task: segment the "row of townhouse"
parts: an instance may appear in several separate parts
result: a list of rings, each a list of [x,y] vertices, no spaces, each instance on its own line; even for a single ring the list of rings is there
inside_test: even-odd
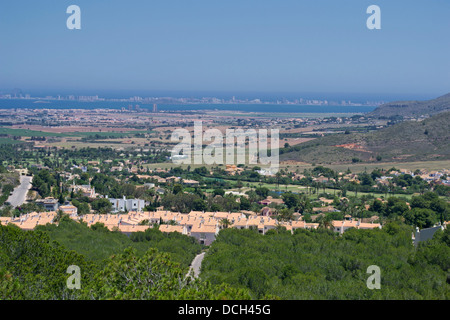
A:
[[[380,229],[382,228],[381,224],[377,223],[364,223],[359,220],[356,221],[352,220],[333,220],[332,223],[333,228],[334,232],[336,232],[340,234],[342,234],[347,230],[351,228],[360,229]]]
[[[39,225],[45,225],[49,223],[53,223],[53,222],[57,215],[58,214],[54,211],[50,212],[44,212],[40,213],[34,212],[18,216],[19,217],[0,217],[0,225],[6,225],[11,224],[15,225],[24,230],[32,230]]]
[[[89,214],[74,219],[84,221],[90,226],[96,223],[102,223],[111,230],[118,230],[126,234],[130,234],[133,232],[144,231],[149,228],[154,224],[160,224],[159,229],[163,232],[177,232],[194,237],[202,244],[209,245],[214,241],[222,226],[221,221],[225,219],[229,221],[231,227],[239,229],[257,229],[260,233],[265,234],[269,229],[274,229],[279,225],[278,221],[269,217],[251,216],[248,218],[242,213],[216,212],[201,212],[193,211],[187,214],[183,214],[169,211],[158,211],[154,212],[130,212],[127,214]],[[147,225],[142,225],[144,221]],[[284,225],[289,229],[289,225]]]
[[[220,212],[205,212],[193,211],[187,214],[168,211],[144,212],[132,211],[126,214],[87,214],[83,216],[79,216],[73,212],[69,215],[73,220],[85,222],[89,226],[98,223],[102,223],[110,230],[117,230],[128,235],[135,232],[142,232],[153,227],[154,224],[159,225],[159,230],[163,232],[178,232],[195,238],[202,244],[209,245],[214,241],[221,228],[225,227],[222,221],[227,220],[230,227],[238,229],[256,229],[260,234],[265,234],[270,230],[282,227],[293,233],[297,229],[318,229],[319,223],[308,223],[304,221],[297,221],[281,222],[270,217],[252,215],[248,216],[242,213]],[[42,213],[32,213],[15,218],[1,218],[0,223],[4,225],[12,223],[26,230],[32,230],[38,225],[43,225],[53,222],[57,212],[44,212]],[[333,230],[341,234],[350,228],[363,229],[368,229],[381,228],[381,224],[371,223],[363,223],[359,221],[332,221]]]
[[[117,230],[128,235],[134,232],[144,231],[150,228],[155,224],[159,225],[159,230],[163,232],[177,232],[194,237],[202,244],[209,245],[214,241],[219,231],[219,220],[210,215],[215,213],[206,213],[192,212],[188,214],[182,214],[168,211],[146,212],[138,212],[134,211],[127,214],[88,214],[74,219],[85,221],[89,227],[96,223],[103,223],[109,230]]]

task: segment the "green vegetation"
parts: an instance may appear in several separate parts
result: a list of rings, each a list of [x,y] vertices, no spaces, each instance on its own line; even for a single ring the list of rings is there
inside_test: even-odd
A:
[[[402,224],[390,223],[381,230],[347,230],[341,237],[328,230],[318,230],[314,231],[298,229],[294,234],[281,230],[272,230],[264,235],[252,230],[223,229],[208,251],[202,265],[201,278],[214,284],[225,283],[238,288],[248,288],[255,300],[269,294],[285,299],[412,299],[450,299],[450,285],[447,280],[450,275],[450,230],[438,233],[434,240],[421,244],[416,250],[412,244],[411,237],[412,229]],[[381,270],[381,290],[370,290],[365,286],[369,276],[366,272],[370,265],[378,265]]]
[[[0,145],[2,145],[7,144],[5,145],[12,144],[19,144],[23,143],[23,141],[7,138],[0,138]]]
[[[75,132],[59,133],[40,131],[25,129],[16,129],[5,127],[0,127],[0,135],[5,135],[25,137],[82,137],[94,139],[117,138],[127,137],[131,137],[137,134],[141,133],[145,133],[148,131],[138,131],[116,132]]]
[[[442,224],[450,219],[450,204],[447,202],[439,198],[437,194],[432,192],[428,192],[423,195],[417,196],[413,196],[409,206],[404,199],[393,197],[389,197],[385,203],[384,203],[377,199],[373,201],[369,209],[370,214],[375,214],[385,219],[400,219],[412,226],[421,228],[428,228],[440,223]]]
[[[187,268],[196,255],[204,248],[196,242],[194,238],[176,233],[163,233],[156,228],[147,230],[146,232],[139,232],[133,233],[130,237],[118,231],[109,231],[103,224],[99,223],[93,225],[89,228],[85,223],[78,223],[64,216],[58,225],[53,224],[49,224],[45,226],[38,226],[35,230],[45,232],[53,240],[61,244],[68,249],[73,250],[82,255],[90,261],[101,263],[109,257],[130,247],[134,249],[137,256],[141,256],[150,248],[158,249],[159,251],[168,253],[173,261],[179,263],[181,267]]]
[[[432,100],[426,101],[401,101],[388,103],[380,106],[368,115],[383,118],[395,116],[402,116],[400,117],[409,116],[432,115],[450,110],[450,93]]]
[[[187,270],[172,260],[169,254],[160,252],[153,247],[140,256],[132,247],[116,253],[100,265],[94,262],[89,261],[81,254],[68,250],[50,238],[44,231],[24,231],[15,226],[0,226],[0,300],[70,300],[77,299],[88,300],[92,299],[143,300],[160,300],[191,299],[202,300],[225,299],[249,299],[247,290],[235,289],[225,285],[214,285],[198,279],[194,280],[184,277]],[[80,267],[80,290],[67,288],[67,283],[71,274],[67,274],[68,267],[74,265]]]
[[[38,173],[34,175],[32,183],[33,188],[37,191],[38,191],[42,198],[49,197],[51,194],[53,186],[54,188],[57,184],[57,179],[55,174],[46,169],[38,171]]]
[[[81,282],[86,283],[92,281],[92,273],[95,268],[93,264],[87,262],[83,256],[72,251],[68,251],[58,244],[50,240],[48,236],[41,232],[29,232],[23,231],[15,226],[0,226],[0,299],[22,300],[61,299],[73,299],[79,296],[79,292],[67,289],[66,282],[68,275],[66,271],[69,265],[77,265],[83,270]]]
[[[450,129],[450,112],[444,112],[420,122],[410,121],[403,122],[374,132],[329,135],[291,147],[280,149],[280,160],[293,160],[311,163],[334,164],[338,163],[377,162],[380,157],[384,161],[418,161],[448,159],[450,155],[450,139],[449,135]],[[359,147],[351,149],[337,146],[355,143]]]
[[[9,198],[10,194],[14,189],[14,188],[20,184],[19,177],[18,173],[13,173],[7,172],[6,168],[1,165],[0,166],[0,207],[3,206],[7,199]]]

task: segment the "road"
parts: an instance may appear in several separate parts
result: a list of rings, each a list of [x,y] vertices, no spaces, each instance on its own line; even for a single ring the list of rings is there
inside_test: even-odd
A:
[[[190,269],[188,274],[192,272],[193,272],[193,276],[194,278],[198,278],[198,274],[199,276],[202,260],[204,259],[205,253],[205,252],[202,253],[196,256],[191,264]]]
[[[32,176],[22,176],[21,174],[20,179],[20,185],[13,190],[13,194],[9,196],[8,200],[6,201],[8,202],[14,207],[16,207],[22,205],[25,201],[28,190],[33,186],[31,184],[32,180]]]

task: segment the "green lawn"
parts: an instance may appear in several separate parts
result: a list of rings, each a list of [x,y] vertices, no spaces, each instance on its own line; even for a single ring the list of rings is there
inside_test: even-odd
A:
[[[0,138],[0,144],[19,144],[24,142],[22,141],[16,140],[8,138]]]

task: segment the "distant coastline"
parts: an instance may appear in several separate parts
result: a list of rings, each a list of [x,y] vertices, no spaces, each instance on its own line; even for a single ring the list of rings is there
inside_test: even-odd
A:
[[[184,104],[157,104],[158,112],[189,111],[204,111],[211,110],[230,111],[280,113],[367,113],[376,109],[376,106],[353,106],[331,105],[305,105],[283,104],[228,104],[224,103],[218,104],[201,104],[188,103]],[[135,107],[136,105],[143,110],[152,110],[154,104],[148,104],[137,102],[107,101],[80,101],[58,100],[6,99],[0,99],[0,109],[37,109],[41,108],[50,109],[115,109],[119,110],[123,109],[127,110],[130,106]],[[45,104],[45,106],[38,107],[36,104]]]

